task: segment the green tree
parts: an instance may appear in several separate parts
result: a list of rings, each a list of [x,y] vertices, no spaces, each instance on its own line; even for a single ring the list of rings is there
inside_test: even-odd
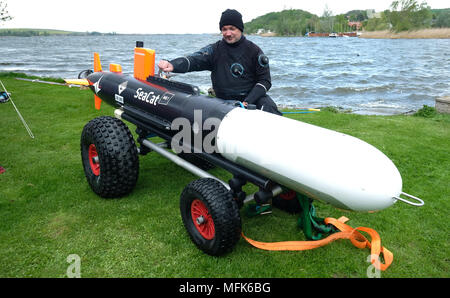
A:
[[[12,19],[12,18],[9,14],[8,10],[7,9],[7,3],[4,1],[0,1],[0,25],[3,22],[5,22]]]
[[[436,19],[435,27],[450,27],[450,10],[448,11],[444,11],[443,13],[439,14],[437,18]]]
[[[368,16],[366,11],[364,10],[353,10],[348,12],[344,15],[348,18],[348,20],[353,22],[357,21],[362,22],[368,19]]]
[[[398,0],[391,3],[391,10],[386,16],[388,20],[392,25],[392,30],[397,32],[431,27],[432,15],[431,11],[426,2],[422,2],[420,5],[416,0]]]
[[[250,34],[258,32],[261,29],[268,31],[268,30],[275,32],[279,35],[283,36],[296,35],[302,35],[309,31],[313,30],[314,24],[309,20],[313,17],[317,17],[305,11],[299,10],[290,9],[288,10],[284,10],[280,12],[274,12],[255,18],[251,22],[245,23],[245,28],[246,32]]]
[[[344,32],[349,31],[348,20],[344,14],[340,14],[342,15],[338,15],[335,17],[335,21],[334,30],[332,31],[339,32]]]
[[[335,19],[331,10],[329,10],[328,5],[325,5],[325,8],[321,18],[321,27],[327,32],[333,32],[333,30]]]
[[[320,30],[320,22],[319,17],[318,17],[314,15],[306,21],[306,32],[319,32]]]
[[[386,30],[390,29],[390,25],[388,20],[387,20],[386,16],[390,13],[389,10],[385,10],[387,11],[382,12],[380,18],[373,18],[366,20],[363,24],[365,30],[368,31],[379,31]]]

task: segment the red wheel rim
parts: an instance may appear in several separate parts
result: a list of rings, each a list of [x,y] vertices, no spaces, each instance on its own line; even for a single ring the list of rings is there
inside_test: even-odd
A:
[[[92,171],[95,176],[99,176],[100,174],[100,165],[98,161],[98,154],[96,148],[94,144],[91,144],[89,147],[88,154],[90,166]]]
[[[296,196],[296,192],[292,190],[289,190],[288,192],[280,194],[279,196],[283,199],[286,200],[291,200],[295,198]]]
[[[214,238],[215,234],[215,228],[213,220],[211,215],[208,209],[204,203],[200,199],[195,199],[191,205],[191,214],[194,225],[203,238],[210,240]]]

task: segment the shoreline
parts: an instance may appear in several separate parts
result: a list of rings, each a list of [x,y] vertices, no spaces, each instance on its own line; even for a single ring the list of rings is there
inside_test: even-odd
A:
[[[436,28],[432,29],[424,29],[408,31],[400,32],[396,33],[388,30],[380,31],[362,31],[360,37],[358,38],[377,39],[446,39],[450,38],[450,28]]]
[[[375,31],[359,31],[359,38],[374,39],[450,39],[450,28],[432,28],[430,29],[423,29],[399,32],[397,33],[389,30]],[[39,36],[43,37],[50,36],[90,36],[101,35],[105,36],[110,35],[165,35],[163,34],[127,34],[105,33],[92,32],[88,33],[84,32],[67,31],[48,29],[12,29],[2,28],[0,31],[0,37],[24,37]],[[302,35],[279,35],[275,32],[267,32],[258,34],[254,33],[246,34],[251,36],[270,37],[305,37]],[[15,32],[17,34],[4,34],[7,30]],[[22,35],[28,31],[34,33],[30,35]],[[211,33],[202,33],[205,34],[213,34]]]
[[[405,110],[396,110],[384,108],[377,108],[355,109],[350,107],[332,106],[334,105],[326,106],[321,106],[307,107],[298,105],[289,105],[277,104],[277,108],[281,111],[294,112],[299,111],[299,113],[309,112],[308,109],[318,109],[322,111],[329,111],[335,113],[341,113],[362,115],[369,116],[387,116],[408,115],[412,115],[419,111],[423,107],[419,108],[413,108]]]
[[[425,29],[406,31],[396,33],[389,30],[375,31],[360,31],[359,38],[374,39],[450,39],[450,28],[433,28],[431,29]],[[273,31],[269,33],[253,34],[248,34],[251,35],[263,37],[305,37],[300,35],[296,36],[289,36],[279,35]]]

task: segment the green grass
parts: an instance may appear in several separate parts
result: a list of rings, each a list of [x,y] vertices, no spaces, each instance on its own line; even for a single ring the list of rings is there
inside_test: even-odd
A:
[[[106,200],[95,195],[89,188],[82,169],[79,142],[83,126],[90,120],[101,115],[113,115],[113,109],[105,104],[100,111],[95,110],[92,91],[16,80],[9,74],[0,77],[35,135],[35,140],[29,137],[10,103],[0,104],[0,165],[7,170],[0,177],[0,277],[65,277],[68,266],[67,258],[71,253],[81,256],[81,277],[350,277],[366,277],[368,249],[357,249],[347,240],[339,240],[319,249],[300,252],[273,252],[256,249],[241,239],[232,252],[222,257],[211,257],[198,250],[190,240],[183,226],[179,211],[179,197],[184,187],[196,177],[155,153],[140,158],[140,176],[135,190],[126,198]],[[449,277],[449,241],[448,218],[450,187],[450,115],[437,114],[429,118],[417,116],[366,116],[325,111],[312,114],[289,114],[293,118],[355,136],[379,148],[396,164],[403,178],[403,190],[425,200],[425,206],[420,208],[398,203],[387,209],[373,214],[342,211],[319,202],[315,203],[319,216],[339,218],[342,214],[352,219],[347,223],[354,227],[363,226],[375,229],[381,236],[382,244],[394,253],[394,261],[388,270],[381,273],[381,277]],[[242,208],[243,231],[248,237],[262,241],[305,240],[303,235],[296,225],[297,217],[275,209],[271,215],[247,218]],[[229,174],[220,169],[213,169],[210,173],[228,180]],[[128,125],[134,133],[134,126]]]

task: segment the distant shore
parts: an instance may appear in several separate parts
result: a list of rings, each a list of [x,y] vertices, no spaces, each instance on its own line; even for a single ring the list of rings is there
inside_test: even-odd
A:
[[[424,29],[411,31],[407,31],[396,33],[388,30],[380,31],[361,31],[359,38],[364,38],[371,39],[369,38],[378,39],[446,39],[450,38],[450,28],[435,28],[431,29]],[[265,37],[283,37],[274,32],[268,32],[270,33],[250,34]]]
[[[20,28],[4,28],[0,30],[0,36],[11,36],[20,37],[43,36],[90,36],[95,35],[93,36],[104,35],[116,35],[116,32],[108,33],[102,33],[94,31],[92,32],[80,32],[70,31],[51,29],[42,29]]]
[[[432,29],[426,29],[411,31],[407,31],[396,33],[388,30],[380,31],[363,31],[359,37],[360,38],[386,39],[445,39],[450,38],[450,28],[436,28]]]
[[[426,29],[410,31],[406,31],[397,33],[388,30],[380,31],[361,31],[359,38],[386,39],[450,39],[450,28],[434,28],[432,29]],[[79,36],[102,35],[129,35],[127,34],[118,34],[114,32],[110,33],[90,32],[77,32],[60,30],[46,29],[37,29],[18,28],[14,29],[0,29],[0,36],[18,36],[22,37],[39,36]],[[267,33],[255,34],[249,34],[266,37],[274,37],[281,36],[274,32],[265,32]]]

